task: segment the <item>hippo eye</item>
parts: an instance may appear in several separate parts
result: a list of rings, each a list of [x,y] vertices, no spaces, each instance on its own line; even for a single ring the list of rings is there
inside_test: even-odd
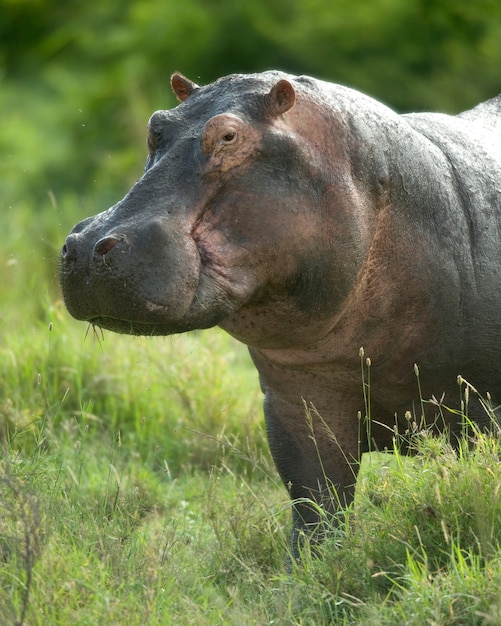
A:
[[[223,135],[223,141],[226,143],[230,143],[234,141],[236,137],[236,132],[234,131],[230,131]]]
[[[208,120],[204,129],[201,140],[201,147],[203,152],[208,155],[212,153],[217,153],[221,150],[225,151],[227,147],[231,151],[232,146],[236,145],[243,137],[239,134],[243,121],[231,114],[220,114]]]

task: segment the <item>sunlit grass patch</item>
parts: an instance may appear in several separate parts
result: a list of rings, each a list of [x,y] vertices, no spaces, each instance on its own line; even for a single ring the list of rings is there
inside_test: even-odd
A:
[[[97,433],[120,433],[122,442],[134,441],[135,450],[141,457],[174,473],[181,468],[200,466],[209,468],[223,440],[230,444],[234,433],[249,439],[262,430],[261,405],[256,373],[245,350],[219,331],[163,339],[135,338],[106,334],[97,336],[86,332],[85,324],[77,325],[66,318],[59,302],[46,312],[50,322],[36,322],[18,333],[6,334],[0,347],[0,423],[11,445],[25,449],[29,442],[36,443],[40,425],[43,426],[46,445],[57,442],[61,432],[76,437],[79,430],[90,430]],[[266,444],[260,435],[255,442],[265,452]]]
[[[12,622],[34,624],[101,623],[164,624],[171,615],[174,623],[208,623],[205,618],[211,613],[216,624],[231,608],[230,588],[263,586],[266,575],[281,568],[286,534],[286,494],[271,480],[269,485],[251,486],[245,477],[222,467],[211,472],[191,472],[174,479],[121,456],[119,442],[99,442],[87,431],[74,447],[61,446],[57,454],[25,458],[18,453],[5,461],[0,478],[3,529],[0,571],[2,605]]]

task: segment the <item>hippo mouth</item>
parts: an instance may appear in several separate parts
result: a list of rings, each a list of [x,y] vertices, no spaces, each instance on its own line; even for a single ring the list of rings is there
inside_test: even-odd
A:
[[[139,336],[165,336],[182,332],[193,329],[191,327],[187,329],[187,323],[171,323],[167,324],[163,323],[139,321],[134,321],[123,319],[117,317],[99,316],[88,320],[89,325],[121,334],[125,334]]]
[[[134,322],[112,317],[101,317],[103,316],[93,318],[87,321],[92,326],[122,334],[134,335],[151,336],[165,334],[158,327],[159,325],[154,323]]]

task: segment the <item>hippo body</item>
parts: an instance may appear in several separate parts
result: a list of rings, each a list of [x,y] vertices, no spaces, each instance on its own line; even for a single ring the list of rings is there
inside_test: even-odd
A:
[[[172,76],[172,87],[181,103],[172,110],[155,112],[149,122],[148,140],[149,154],[144,175],[117,205],[76,225],[63,247],[60,276],[65,301],[72,316],[120,333],[165,335],[218,325],[249,347],[265,397],[265,417],[270,448],[278,470],[293,499],[293,543],[320,519],[309,499],[334,512],[333,486],[342,505],[352,499],[359,455],[369,449],[391,447],[395,424],[405,431],[409,411],[419,419],[423,410],[431,424],[440,411],[439,424],[460,435],[458,374],[500,403],[501,358],[501,96],[457,116],[428,113],[400,115],[354,90],[313,79],[273,71],[251,75],[231,75],[201,88],[178,73]],[[361,347],[370,359],[370,426],[361,425],[358,415],[367,415],[362,384]],[[490,422],[477,398],[470,398],[469,416],[483,426]],[[442,399],[442,405],[420,402],[424,399]],[[304,406],[313,407],[307,421]],[[419,391],[414,364],[419,366]]]

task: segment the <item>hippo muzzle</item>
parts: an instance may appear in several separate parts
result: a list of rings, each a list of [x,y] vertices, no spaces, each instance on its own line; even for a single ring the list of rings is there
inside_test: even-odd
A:
[[[68,237],[62,250],[60,276],[64,298],[68,309],[74,317],[114,331],[133,334],[168,334],[189,329],[192,325],[183,320],[195,306],[194,301],[199,286],[201,259],[193,240],[181,225],[173,220],[153,218],[136,225],[121,224],[119,228],[112,227],[113,208],[109,211],[86,220],[76,225]]]

